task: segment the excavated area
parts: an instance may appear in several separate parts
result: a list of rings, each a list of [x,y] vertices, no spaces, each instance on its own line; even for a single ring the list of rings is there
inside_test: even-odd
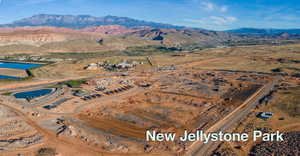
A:
[[[187,149],[190,144],[189,142],[179,142],[177,137],[175,142],[146,142],[145,135],[147,130],[155,130],[161,132],[174,132],[180,136],[184,130],[193,131],[200,129],[205,130],[231,112],[241,104],[269,80],[267,76],[254,74],[230,72],[210,71],[189,71],[171,71],[144,76],[140,75],[132,79],[137,86],[142,82],[150,85],[142,91],[123,98],[105,102],[100,99],[98,105],[95,106],[78,113],[76,119],[72,118],[64,118],[64,124],[65,128],[61,135],[72,136],[91,146],[97,147],[111,152],[132,153],[147,153],[166,152],[175,154],[182,153]]]
[[[41,144],[43,141],[43,136],[26,122],[24,119],[11,109],[5,106],[0,105],[0,155],[2,151],[3,152],[12,151],[29,148],[36,145]]]

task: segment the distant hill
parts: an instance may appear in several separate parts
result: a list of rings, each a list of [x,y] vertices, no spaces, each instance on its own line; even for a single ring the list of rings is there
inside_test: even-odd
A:
[[[126,36],[133,36],[144,39],[148,40],[159,41],[164,45],[170,47],[176,47],[187,48],[189,47],[193,49],[193,48],[210,47],[214,47],[221,46],[225,45],[222,43],[229,41],[234,41],[241,40],[241,38],[235,35],[233,35],[229,33],[204,30],[185,29],[181,30],[165,29],[143,29],[128,33],[124,35]]]
[[[129,28],[138,27],[143,27],[162,28],[181,29],[185,27],[167,24],[152,22],[151,22],[124,17],[111,16],[97,17],[92,16],[88,15],[59,15],[43,14],[39,14],[31,17],[15,21],[9,24],[0,25],[0,27],[12,27],[35,26],[43,26],[64,27],[78,29],[95,26],[116,25],[124,26]]]
[[[197,28],[189,28],[167,24],[143,21],[124,17],[109,16],[101,17],[95,17],[87,15],[54,15],[41,14],[22,19],[8,24],[0,25],[0,53],[39,53],[62,52],[84,52],[107,51],[123,51],[131,47],[142,47],[153,46],[164,47],[184,51],[191,51],[209,48],[244,45],[281,44],[291,39],[300,39],[300,29],[294,29],[285,30],[277,29],[261,29],[245,28],[226,31],[228,32],[213,31]]]
[[[228,33],[203,30],[185,29],[159,29],[147,27],[143,27],[132,29],[126,27],[115,25],[105,26],[89,27],[82,29],[73,29],[61,27],[48,27],[42,26],[6,28],[0,28],[0,54],[13,53],[40,53],[63,52],[84,52],[107,51],[120,51],[125,50],[130,47],[141,47],[154,46],[172,48],[189,51],[198,49],[212,48],[220,46],[224,46],[228,42],[238,41],[242,39],[238,36]],[[97,42],[101,39],[101,43]]]
[[[266,29],[250,28],[239,28],[241,29],[236,29],[225,31],[227,32],[240,34],[244,34],[261,35],[276,35],[284,33],[293,34],[300,34],[300,29]]]

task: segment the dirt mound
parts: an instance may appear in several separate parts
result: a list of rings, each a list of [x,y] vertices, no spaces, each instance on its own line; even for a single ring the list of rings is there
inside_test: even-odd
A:
[[[12,151],[31,147],[32,146],[42,143],[43,136],[39,133],[32,127],[25,122],[19,115],[9,108],[1,105],[0,106],[0,151]]]

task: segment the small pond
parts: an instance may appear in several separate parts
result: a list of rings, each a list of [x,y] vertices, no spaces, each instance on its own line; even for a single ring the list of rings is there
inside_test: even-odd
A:
[[[41,64],[37,64],[23,63],[7,62],[1,62],[0,60],[0,68],[14,69],[25,70],[32,68],[41,66]],[[11,76],[7,75],[1,75],[1,72],[0,74],[0,79],[20,79],[20,77]]]
[[[13,95],[15,97],[19,99],[24,99],[31,100],[38,97],[44,96],[48,94],[52,93],[53,89],[41,89],[37,90],[23,92],[20,92]]]
[[[0,79],[20,79],[20,77],[10,76],[4,75],[0,75]]]
[[[41,66],[41,64],[37,64],[23,63],[7,62],[0,62],[0,68],[4,68],[15,69],[19,69],[24,70],[32,68]]]

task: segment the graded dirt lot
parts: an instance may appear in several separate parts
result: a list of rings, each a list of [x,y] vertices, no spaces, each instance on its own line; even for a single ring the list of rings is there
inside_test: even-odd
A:
[[[145,142],[145,130],[154,130],[162,132],[174,132],[181,134],[184,130],[193,131],[200,129],[207,130],[242,104],[265,85],[277,78],[275,74],[281,73],[283,78],[268,104],[262,104],[251,112],[243,122],[230,128],[238,132],[245,131],[249,132],[253,129],[260,128],[267,130],[279,130],[291,133],[293,137],[299,129],[298,120],[298,103],[299,81],[295,75],[299,73],[300,45],[287,45],[285,46],[263,46],[222,48],[191,52],[177,57],[170,54],[147,56],[122,56],[91,58],[81,58],[70,61],[62,61],[32,70],[35,78],[24,81],[1,81],[1,98],[3,105],[0,110],[5,111],[5,119],[1,120],[3,136],[11,135],[10,139],[6,137],[1,138],[1,154],[8,155],[24,154],[33,155],[41,148],[52,148],[59,154],[64,156],[75,155],[93,156],[102,155],[184,155],[192,143],[188,142],[180,142],[177,137],[175,142]],[[83,68],[90,64],[107,61],[137,60],[144,63],[127,70],[110,71],[100,68],[88,71]],[[248,155],[253,148],[257,146],[258,142],[247,142],[243,143],[223,143],[215,152],[229,154],[234,152],[241,155]],[[42,88],[55,88],[53,93],[32,100],[16,99],[8,94],[22,91],[40,89]],[[256,118],[256,112],[272,111],[275,115],[269,120],[263,120]],[[7,111],[11,113],[18,112],[15,117],[7,116]],[[77,79],[75,87],[69,80]],[[7,110],[7,104],[12,108]],[[243,148],[237,149],[240,144]],[[18,132],[15,127],[20,127]],[[82,83],[79,79],[85,79]]]
[[[78,97],[72,97],[71,89],[64,89],[63,96],[58,96],[52,100],[49,99],[41,105],[37,105],[31,108],[43,115],[58,116],[63,115],[67,117],[59,128],[63,127],[61,133],[59,129],[55,130],[62,135],[79,139],[78,141],[97,147],[101,147],[112,152],[130,153],[159,152],[182,153],[189,144],[170,143],[164,144],[149,143],[145,142],[145,130],[151,130],[170,131],[181,133],[185,130],[193,131],[198,128],[206,129],[238,106],[258,89],[263,84],[270,80],[268,76],[253,74],[247,74],[232,72],[214,72],[203,70],[173,70],[175,71],[151,72],[147,74],[137,73],[125,77],[98,78],[92,79],[86,84],[81,85],[81,89],[88,90],[87,94],[92,96],[101,93],[102,97],[84,100]],[[69,96],[73,99],[62,103],[56,108],[47,110],[42,107]],[[95,89],[99,83],[104,85],[108,91],[103,91],[97,92]],[[143,83],[151,84],[149,88],[140,88]],[[134,87],[122,90],[121,89],[131,84]],[[108,92],[115,90],[110,96]],[[109,142],[115,142],[110,145]],[[116,90],[120,90],[117,94]]]
[[[1,75],[5,75],[17,77],[26,77],[27,75],[26,71],[22,70],[14,69],[8,69],[0,68],[0,71]]]
[[[185,130],[193,131],[198,128],[206,129],[238,106],[264,84],[269,81],[270,77],[262,75],[231,72],[221,72],[202,70],[178,70],[167,70],[156,72],[150,71],[147,73],[132,73],[127,76],[100,77],[91,79],[79,88],[73,88],[64,87],[56,91],[49,96],[42,97],[31,101],[15,101],[15,104],[22,106],[31,111],[32,116],[37,116],[33,120],[38,121],[39,126],[58,135],[63,138],[68,138],[73,139],[80,144],[85,144],[94,148],[98,147],[103,149],[103,152],[129,153],[161,153],[168,152],[168,154],[183,153],[190,144],[172,143],[149,143],[145,142],[145,130],[173,131],[181,134]],[[73,93],[78,89],[84,91],[86,95],[82,95],[76,98]],[[102,91],[96,91],[97,87],[106,88]]]
[[[255,142],[251,140],[244,142],[234,142],[224,143],[215,151],[215,155],[232,155],[236,154],[241,155],[248,155],[249,153],[254,156],[258,155],[262,155],[283,154],[293,155],[299,153],[298,139],[300,128],[299,121],[300,123],[299,112],[299,80],[295,79],[286,79],[278,86],[278,90],[273,94],[270,101],[266,103],[262,103],[259,107],[250,114],[245,121],[241,122],[234,131],[237,132],[245,132],[252,136],[252,130],[262,130],[265,132],[270,132],[279,131],[285,134],[284,138],[286,142],[264,142],[260,140]],[[275,114],[269,119],[265,120],[261,119],[256,116],[260,112],[271,112]]]

